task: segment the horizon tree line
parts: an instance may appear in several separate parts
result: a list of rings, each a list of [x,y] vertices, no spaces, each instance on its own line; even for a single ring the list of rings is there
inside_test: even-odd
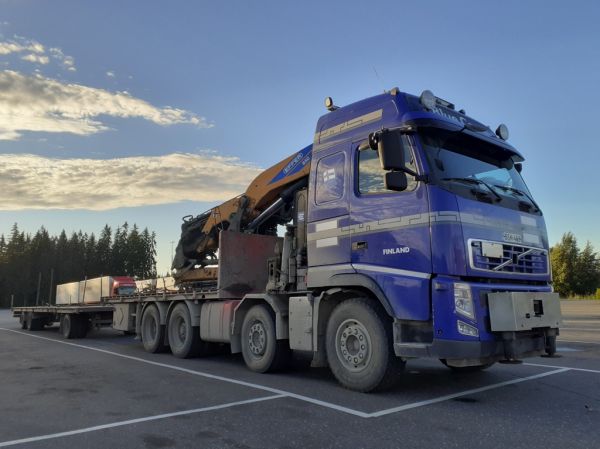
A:
[[[98,237],[93,233],[74,232],[68,237],[64,230],[57,236],[51,236],[43,226],[33,235],[19,230],[17,222],[13,225],[9,236],[0,235],[0,307],[10,306],[11,295],[14,295],[14,305],[34,305],[38,299],[39,304],[54,303],[56,285],[106,275],[118,276],[123,275],[144,279],[156,277],[156,234],[145,228],[141,231],[136,223],[132,227],[126,222],[114,230],[108,225],[104,226]]]

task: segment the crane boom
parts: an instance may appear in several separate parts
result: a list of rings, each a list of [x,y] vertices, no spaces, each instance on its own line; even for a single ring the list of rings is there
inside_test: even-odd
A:
[[[208,210],[197,216],[186,216],[181,227],[181,235],[172,265],[174,277],[180,281],[195,281],[203,278],[202,270],[196,269],[216,262],[216,253],[219,242],[219,231],[223,230],[267,234],[274,234],[276,225],[289,221],[286,212],[295,191],[305,186],[309,174],[312,151],[312,144],[262,172],[252,181],[244,193]]]

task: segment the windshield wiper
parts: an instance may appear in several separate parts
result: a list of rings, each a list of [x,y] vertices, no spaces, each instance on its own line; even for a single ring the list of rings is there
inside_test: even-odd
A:
[[[496,197],[498,201],[502,201],[502,198],[491,185],[481,180],[476,178],[458,177],[450,177],[446,178],[442,178],[442,180],[449,181],[457,181],[462,182],[479,185],[483,185]]]
[[[516,194],[520,196],[525,196],[531,203],[536,209],[537,212],[541,212],[541,210],[537,204],[533,199],[527,192],[508,186],[495,185],[495,187],[501,188],[502,189],[506,191],[509,191]]]

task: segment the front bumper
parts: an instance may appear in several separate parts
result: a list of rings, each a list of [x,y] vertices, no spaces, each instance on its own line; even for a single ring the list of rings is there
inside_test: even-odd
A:
[[[430,338],[427,342],[423,338],[417,343],[403,340],[403,336],[408,334],[401,329],[407,322],[396,322],[394,332],[395,337],[394,346],[396,355],[402,357],[431,357],[453,361],[455,366],[464,366],[481,364],[503,359],[514,360],[518,358],[536,356],[546,352],[552,352],[561,318],[560,313],[560,302],[557,294],[551,292],[550,286],[529,286],[521,284],[496,284],[459,281],[453,277],[439,276],[432,282],[432,320],[429,324]],[[454,307],[454,282],[469,284],[473,300],[474,318],[467,318],[456,311]],[[458,320],[477,329],[478,335],[462,335],[457,328]]]

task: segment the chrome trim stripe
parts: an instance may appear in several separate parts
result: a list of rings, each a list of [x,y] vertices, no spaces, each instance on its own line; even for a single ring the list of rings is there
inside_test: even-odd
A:
[[[337,219],[333,220],[319,222],[315,224],[315,228],[316,232],[320,232],[338,228],[338,220]]]
[[[316,241],[316,248],[321,248],[326,247],[337,246],[338,244],[338,237],[329,237],[331,238],[320,239]]]
[[[361,126],[380,120],[383,115],[383,108],[354,118],[347,121],[315,133],[314,141],[315,145],[320,143],[332,137]]]
[[[423,279],[428,279],[431,277],[431,273],[427,273],[415,271],[399,269],[394,268],[375,265],[365,264],[351,264],[357,270],[376,272],[390,274],[394,274],[402,276],[413,277]]]
[[[354,272],[354,267],[350,264],[337,264],[333,265],[326,265],[322,266],[308,267],[308,275],[312,272],[320,272],[333,271],[350,270]]]

